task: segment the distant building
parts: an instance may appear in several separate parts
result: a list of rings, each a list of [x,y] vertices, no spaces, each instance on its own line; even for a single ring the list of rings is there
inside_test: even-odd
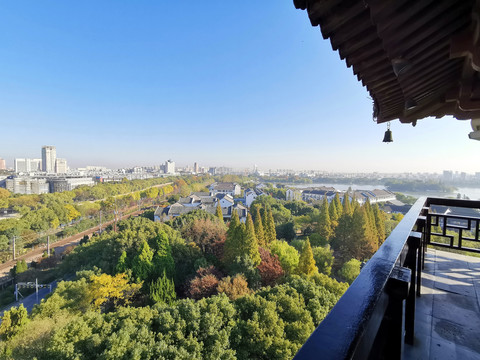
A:
[[[167,174],[175,174],[175,162],[171,160],[168,160],[165,162],[164,171]]]
[[[48,179],[49,189],[51,193],[57,192],[70,191],[80,186],[91,186],[95,185],[95,181],[91,178],[87,177],[82,177],[80,178],[58,178]]]
[[[6,163],[4,159],[2,158],[0,158],[0,170],[5,170],[6,168]]]
[[[323,200],[325,196],[330,203],[335,196],[336,192],[336,191],[333,187],[324,187],[316,189],[304,190],[302,193],[302,200],[305,201],[310,201]]]
[[[287,189],[286,192],[286,199],[287,201],[298,200],[302,200],[302,191],[297,189]]]
[[[56,157],[56,150],[55,146],[43,146],[42,149],[42,171],[49,173],[54,173],[55,171]]]
[[[209,186],[209,190],[214,197],[216,194],[228,194],[232,196],[239,195],[241,194],[241,188],[238,184],[231,182],[222,182],[218,183],[214,183]]]
[[[18,158],[15,158],[14,161],[14,169],[16,173],[24,173],[41,171],[41,163],[42,163],[41,159]]]
[[[55,168],[55,172],[58,174],[62,174],[67,173],[67,161],[66,159],[58,158],[56,159]]]
[[[45,179],[37,179],[25,177],[18,177],[11,179],[6,179],[5,182],[6,189],[13,193],[20,194],[40,194],[49,192],[49,185]]]
[[[195,173],[199,173],[199,167],[197,162],[196,163],[195,161],[193,170]]]

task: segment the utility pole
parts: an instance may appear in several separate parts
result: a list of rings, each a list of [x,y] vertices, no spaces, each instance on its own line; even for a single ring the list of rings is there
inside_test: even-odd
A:
[[[50,257],[50,237],[48,234],[47,239],[47,257]]]
[[[16,260],[16,256],[15,241],[16,239],[14,235],[13,238],[13,260]]]
[[[99,228],[99,232],[101,235],[102,229],[102,210],[100,210],[99,215],[99,222],[100,220]]]

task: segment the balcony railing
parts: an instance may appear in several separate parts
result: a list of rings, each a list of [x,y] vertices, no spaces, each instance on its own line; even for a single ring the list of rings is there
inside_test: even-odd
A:
[[[379,249],[364,267],[359,275],[328,315],[320,324],[296,355],[294,360],[315,359],[401,359],[404,342],[413,344],[415,328],[415,298],[420,295],[422,266],[427,245],[430,244],[467,251],[480,252],[474,245],[479,242],[480,218],[476,216],[455,215],[447,212],[441,213],[434,212],[436,206],[443,206],[449,208],[480,209],[480,201],[433,198],[420,198],[412,207]],[[447,239],[441,242],[440,238]]]

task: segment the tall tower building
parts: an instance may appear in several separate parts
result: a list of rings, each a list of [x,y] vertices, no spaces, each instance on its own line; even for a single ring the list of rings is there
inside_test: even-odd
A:
[[[165,173],[170,174],[174,174],[175,172],[175,162],[171,160],[167,160],[165,163]]]
[[[56,150],[55,146],[43,146],[42,149],[42,171],[49,173],[54,173],[55,171],[56,159]]]
[[[199,167],[197,162],[194,163],[194,167],[193,169],[194,173],[199,173]]]
[[[6,163],[4,159],[2,158],[0,158],[0,170],[5,170],[6,168]]]

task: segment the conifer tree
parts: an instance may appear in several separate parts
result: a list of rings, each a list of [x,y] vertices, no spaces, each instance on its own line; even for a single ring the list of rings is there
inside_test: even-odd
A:
[[[300,255],[299,262],[296,270],[298,274],[304,274],[309,276],[313,274],[318,271],[317,267],[316,267],[314,259],[312,249],[308,237],[303,246],[302,251]]]
[[[320,212],[318,224],[318,232],[325,243],[329,241],[332,235],[332,227],[329,214],[329,206],[328,201],[326,196],[325,196],[322,203],[320,210]]]
[[[224,222],[223,217],[222,209],[221,208],[220,203],[217,204],[216,212],[216,216],[219,218],[222,223]]]
[[[338,191],[335,195],[333,202],[334,202],[336,211],[336,219],[334,220],[338,221],[343,212],[343,208],[342,204],[340,200],[339,194]]]
[[[386,235],[385,230],[385,214],[379,208],[378,204],[373,205],[373,211],[376,228],[377,232],[378,240],[378,245],[380,246],[385,240]]]
[[[375,250],[378,250],[378,232],[376,226],[375,217],[369,200],[368,198],[364,205],[366,216],[367,214],[368,221],[368,225],[370,228],[376,239]]]
[[[231,219],[227,233],[226,239],[224,247],[224,263],[229,264],[233,262],[237,255],[237,250],[239,246],[239,235],[241,235],[242,230],[240,224],[238,214],[235,209],[232,213]]]
[[[266,245],[265,238],[264,228],[263,227],[262,220],[258,206],[256,209],[255,222],[254,220],[255,233],[257,240],[258,245],[263,247]]]
[[[250,257],[253,261],[256,267],[260,264],[261,260],[260,254],[258,248],[258,243],[255,234],[255,230],[251,215],[249,213],[247,216],[245,228],[245,234],[241,242],[242,246],[242,252]]]
[[[123,251],[120,257],[116,266],[116,272],[119,273],[124,273],[128,269],[127,260],[127,255],[126,251]]]
[[[344,195],[343,202],[343,209],[342,214],[345,215],[351,215],[353,211],[352,212],[351,205],[349,198],[349,194],[347,191]]]
[[[147,242],[144,240],[138,254],[134,258],[132,262],[132,270],[135,277],[140,281],[147,279],[151,272],[153,267],[152,261],[153,257],[153,252]]]
[[[334,199],[332,199],[332,200],[329,204],[329,216],[333,226],[333,224],[338,218],[338,213],[336,207],[336,205]]]
[[[167,277],[165,270],[162,276],[151,282],[149,288],[149,295],[152,302],[157,303],[164,303],[168,305],[172,305],[176,298],[175,286],[173,280]]]
[[[266,218],[267,218],[266,222],[267,226],[265,230],[265,240],[267,245],[271,243],[276,240],[276,235],[275,224],[272,211],[269,207],[266,211]]]

